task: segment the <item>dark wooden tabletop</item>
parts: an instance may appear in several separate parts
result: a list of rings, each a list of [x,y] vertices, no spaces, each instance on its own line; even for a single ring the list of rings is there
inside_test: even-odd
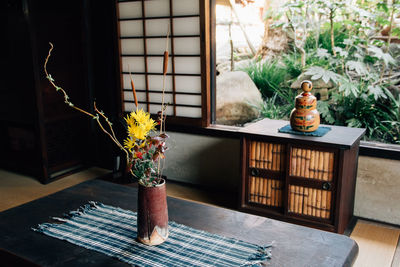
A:
[[[27,265],[50,266],[126,266],[126,264],[101,253],[89,250],[79,246],[32,231],[31,228],[41,223],[50,222],[52,216],[60,216],[69,211],[74,210],[92,200],[135,211],[137,207],[137,189],[99,180],[92,180],[12,209],[0,213],[0,266],[16,266]],[[274,241],[275,245],[272,250],[272,258],[267,266],[319,266],[351,266],[358,253],[358,247],[356,243],[346,236],[304,227],[258,216],[169,197],[168,201],[169,217],[173,221],[210,232],[262,245]]]
[[[321,145],[336,147],[346,149],[348,149],[358,142],[365,133],[365,128],[355,128],[339,126],[327,125],[320,125],[323,126],[332,128],[328,133],[321,137],[304,136],[278,132],[279,128],[283,127],[289,124],[289,121],[264,119],[260,121],[252,124],[246,127],[243,127],[239,132],[246,134],[265,136],[279,141],[283,139],[294,141],[297,143],[301,143]]]

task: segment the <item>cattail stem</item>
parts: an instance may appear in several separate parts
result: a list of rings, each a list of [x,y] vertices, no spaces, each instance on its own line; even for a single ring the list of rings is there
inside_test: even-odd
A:
[[[136,107],[137,110],[138,108],[138,102],[135,88],[133,80],[131,71],[130,70],[130,66],[128,63],[128,69],[130,77],[130,81],[132,90],[135,103]]]

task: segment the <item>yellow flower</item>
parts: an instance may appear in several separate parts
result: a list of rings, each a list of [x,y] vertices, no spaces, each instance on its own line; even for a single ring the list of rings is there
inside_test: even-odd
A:
[[[140,109],[135,112],[131,112],[125,119],[128,125],[128,131],[129,135],[135,139],[137,139],[144,140],[149,133],[150,131],[154,130],[157,124],[154,120],[150,118],[150,114]]]
[[[134,149],[135,144],[135,140],[132,138],[128,137],[128,138],[124,140],[124,147],[128,149],[130,150],[128,151],[132,151],[133,147]]]

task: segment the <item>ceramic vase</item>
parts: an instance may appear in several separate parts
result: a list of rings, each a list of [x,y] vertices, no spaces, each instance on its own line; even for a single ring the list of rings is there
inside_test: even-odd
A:
[[[290,124],[292,129],[303,132],[312,132],[318,129],[320,122],[320,115],[316,108],[317,106],[317,98],[311,94],[312,86],[311,81],[302,81],[301,88],[303,92],[295,98],[295,107],[292,111],[290,117]]]
[[[138,204],[137,227],[137,237],[138,241],[144,244],[152,246],[162,244],[167,238],[169,233],[168,230],[168,217],[167,200],[165,179],[163,179],[157,186],[147,187],[139,183],[138,194]]]

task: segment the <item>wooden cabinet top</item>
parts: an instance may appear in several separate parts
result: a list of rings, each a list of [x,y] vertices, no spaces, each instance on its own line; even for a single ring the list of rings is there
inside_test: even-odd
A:
[[[358,142],[365,133],[365,128],[353,128],[340,126],[324,125],[321,124],[321,126],[331,127],[331,129],[328,133],[321,137],[304,136],[278,132],[278,129],[285,126],[290,123],[288,121],[280,120],[263,119],[263,120],[257,122],[249,125],[240,130],[239,132],[248,135],[264,137],[268,137],[271,141],[284,142],[289,142],[301,144],[320,145],[344,149],[348,149]]]

